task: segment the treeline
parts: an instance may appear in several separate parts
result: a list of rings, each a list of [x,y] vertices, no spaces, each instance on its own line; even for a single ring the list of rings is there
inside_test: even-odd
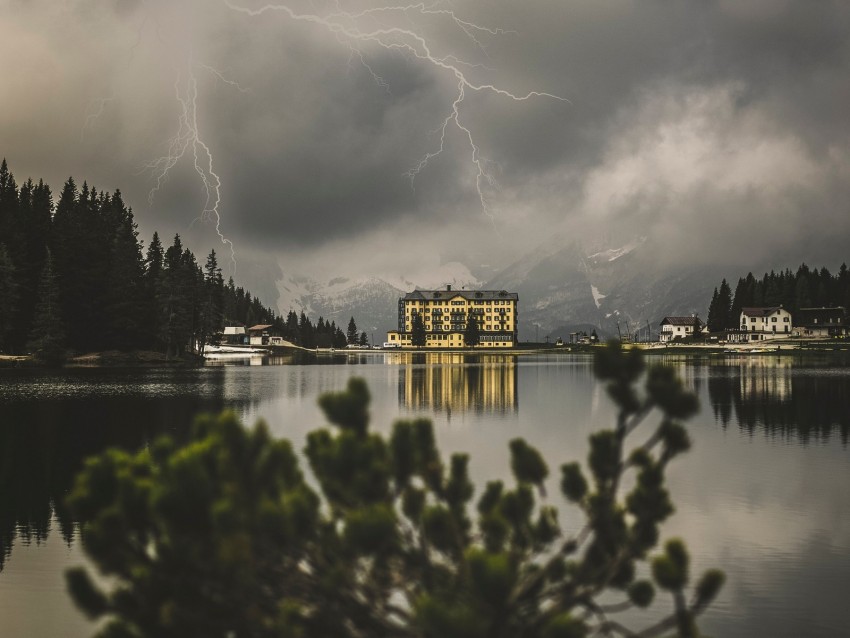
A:
[[[751,273],[739,280],[733,294],[725,278],[714,291],[708,313],[708,327],[712,332],[738,327],[741,309],[748,307],[771,307],[782,306],[792,313],[802,308],[850,306],[850,272],[846,264],[842,264],[837,274],[832,275],[827,268],[812,269],[803,263],[794,273],[790,269],[777,273],[773,271],[758,279]]]
[[[149,349],[178,356],[199,349],[226,325],[271,324],[283,337],[311,348],[327,337],[344,346],[348,339],[336,326],[321,319],[315,327],[306,316],[292,313],[285,320],[241,287],[223,279],[215,251],[211,251],[202,266],[176,234],[171,245],[165,248],[156,232],[144,251],[131,210],[123,201],[120,191],[109,193],[84,185],[80,189],[72,177],[66,182],[55,206],[51,189],[41,180],[35,184],[30,178],[19,188],[4,159],[0,165],[0,352],[19,354],[30,352],[46,360],[60,360],[66,352]]]

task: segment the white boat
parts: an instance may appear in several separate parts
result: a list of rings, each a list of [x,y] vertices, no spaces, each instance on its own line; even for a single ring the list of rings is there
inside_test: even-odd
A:
[[[241,357],[263,356],[269,353],[267,349],[250,346],[218,345],[206,345],[203,354],[204,358],[218,358]]]

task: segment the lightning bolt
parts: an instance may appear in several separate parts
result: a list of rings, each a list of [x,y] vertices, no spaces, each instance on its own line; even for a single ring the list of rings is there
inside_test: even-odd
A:
[[[302,13],[285,4],[268,4],[255,8],[238,5],[231,0],[222,0],[229,9],[253,17],[258,17],[271,12],[282,13],[294,22],[308,23],[325,30],[334,36],[338,42],[347,44],[352,54],[357,56],[380,86],[385,86],[385,82],[365,61],[360,44],[371,44],[386,50],[404,53],[452,77],[456,83],[457,92],[439,130],[439,145],[435,150],[427,152],[418,163],[404,174],[410,181],[413,188],[416,177],[437,157],[443,153],[449,126],[457,129],[469,147],[469,159],[476,173],[475,186],[483,213],[495,223],[485,192],[486,188],[498,188],[498,183],[487,167],[493,163],[483,158],[472,131],[463,118],[461,106],[468,92],[490,93],[518,102],[540,97],[571,103],[565,98],[545,91],[532,91],[522,94],[485,82],[476,82],[468,73],[473,69],[486,67],[461,60],[453,54],[441,55],[435,53],[433,43],[417,29],[414,17],[434,16],[446,19],[458,29],[489,59],[482,37],[502,35],[513,32],[480,25],[460,18],[453,9],[441,8],[423,3],[381,6],[354,12],[342,11],[338,2],[334,12],[323,15],[316,13]],[[378,22],[377,18],[404,18],[410,26],[406,27],[390,25]],[[376,25],[363,24],[370,17]]]
[[[191,54],[184,69],[176,69],[174,87],[175,99],[179,106],[178,127],[177,133],[169,140],[167,153],[145,165],[156,181],[147,198],[151,204],[156,195],[167,180],[171,170],[186,154],[191,153],[194,167],[201,180],[206,198],[203,210],[195,221],[212,221],[220,241],[229,248],[234,272],[236,267],[236,254],[233,242],[224,235],[221,226],[221,179],[214,169],[213,155],[207,143],[202,139],[198,122],[198,83],[195,71],[196,67],[210,71],[221,80],[237,87],[240,91],[244,91],[238,84],[227,79],[217,70],[207,65],[193,63]]]
[[[226,77],[221,71],[211,66],[204,64],[198,64],[199,68],[206,70],[223,83],[233,87],[241,93],[251,93],[252,89],[242,87],[239,83]]]
[[[86,117],[80,132],[80,138],[82,142],[85,138],[87,130],[93,127],[95,123],[103,114],[107,105],[115,100],[115,95],[113,91],[108,97],[95,99],[88,106],[85,113]]]

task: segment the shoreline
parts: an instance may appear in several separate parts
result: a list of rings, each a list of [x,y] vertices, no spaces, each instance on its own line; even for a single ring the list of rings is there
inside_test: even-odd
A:
[[[782,356],[808,354],[826,354],[850,351],[850,341],[813,340],[778,343],[765,342],[749,344],[629,344],[649,356],[668,355]],[[50,366],[35,361],[31,355],[0,355],[0,369],[45,368],[133,368],[156,367],[202,367],[206,359],[198,355],[186,354],[176,358],[154,351],[111,351],[87,353],[70,357],[60,366]],[[428,348],[418,349],[410,348],[379,350],[313,349],[297,348],[303,355],[323,356],[391,354],[395,353],[412,354],[492,354],[506,356],[535,355],[573,355],[590,354],[604,344],[591,345],[581,344],[558,346],[539,346],[535,346],[506,349],[489,349],[463,348],[446,349]],[[285,353],[272,351],[272,356]],[[289,353],[293,348],[285,348]]]

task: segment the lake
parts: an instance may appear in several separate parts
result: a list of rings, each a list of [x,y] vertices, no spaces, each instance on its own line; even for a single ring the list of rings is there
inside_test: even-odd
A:
[[[75,526],[61,503],[85,457],[111,446],[138,448],[164,432],[181,438],[197,412],[232,408],[248,423],[264,418],[275,435],[292,439],[300,450],[307,432],[325,423],[315,401],[321,392],[342,389],[351,375],[366,378],[372,393],[372,426],[386,432],[395,418],[424,414],[432,417],[443,454],[461,449],[471,454],[470,471],[474,482],[509,477],[507,441],[521,435],[543,452],[551,469],[549,501],[560,509],[563,527],[573,529],[581,519],[559,496],[557,467],[567,461],[585,458],[588,433],[611,425],[614,413],[603,386],[594,379],[590,356],[408,353],[363,352],[320,358],[283,358],[252,361],[261,365],[211,365],[197,369],[138,369],[0,370],[0,636],[11,638],[86,637],[93,627],[74,609],[64,590],[63,569],[84,562]],[[665,357],[700,397],[701,413],[688,423],[694,448],[673,463],[668,476],[676,512],[662,529],[662,537],[683,536],[691,550],[693,575],[713,566],[727,571],[727,585],[699,624],[705,633],[718,637],[850,637],[850,611],[844,602],[850,583],[850,358],[833,355]],[[627,624],[636,630],[670,608],[666,597],[659,594],[652,613],[633,616]],[[638,442],[650,427],[635,434]]]

